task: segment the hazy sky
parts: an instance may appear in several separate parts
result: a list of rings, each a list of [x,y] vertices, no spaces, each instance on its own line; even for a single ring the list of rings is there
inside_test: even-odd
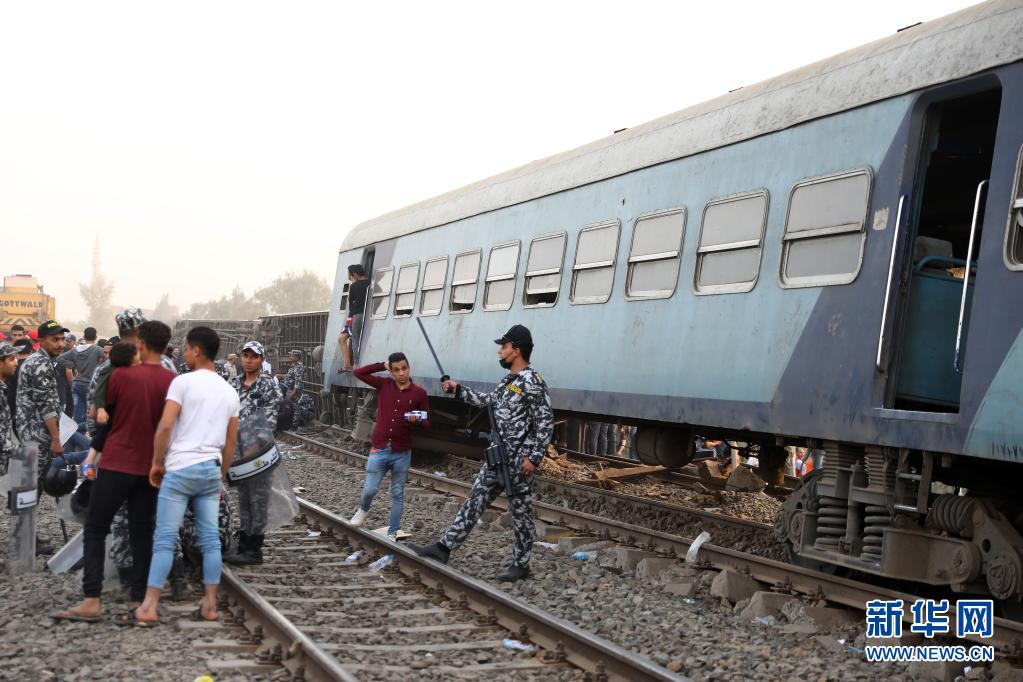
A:
[[[393,3],[133,2],[25,2],[0,5],[0,223],[4,232],[0,274],[33,273],[57,300],[57,318],[78,319],[86,313],[76,285],[89,278],[93,241],[101,239],[104,271],[116,281],[114,303],[152,307],[164,291],[180,306],[222,295],[237,284],[249,292],[287,270],[311,269],[332,281],[339,244],[350,227],[366,219],[725,93],[972,4],[962,0],[719,2],[397,2]]]

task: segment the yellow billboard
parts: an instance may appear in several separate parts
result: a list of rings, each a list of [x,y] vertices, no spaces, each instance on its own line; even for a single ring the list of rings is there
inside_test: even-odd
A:
[[[8,333],[13,325],[20,324],[28,330],[55,316],[55,298],[44,293],[34,276],[19,274],[4,277],[3,287],[0,291],[0,330]]]

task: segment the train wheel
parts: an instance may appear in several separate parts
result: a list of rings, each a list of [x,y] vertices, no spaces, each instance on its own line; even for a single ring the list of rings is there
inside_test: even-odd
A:
[[[657,458],[655,449],[657,433],[660,429],[650,428],[640,428],[636,433],[634,437],[633,444],[637,457],[641,463],[651,466],[656,466],[660,464]]]
[[[676,469],[686,466],[691,461],[694,448],[694,440],[692,435],[688,430],[678,429],[661,429],[657,434],[655,445],[655,453],[657,460],[660,465],[670,469]]]

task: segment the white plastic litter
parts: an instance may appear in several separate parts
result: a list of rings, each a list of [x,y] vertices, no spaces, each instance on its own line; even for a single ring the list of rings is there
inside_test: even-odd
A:
[[[776,622],[774,616],[758,617],[760,616],[754,618],[754,621],[759,624],[773,627]]]
[[[369,565],[369,570],[376,572],[381,570],[395,561],[395,555],[388,554],[375,561]]]
[[[308,537],[314,537],[312,538],[318,537],[321,535],[321,531],[314,531],[310,530],[309,532],[308,530]]]
[[[445,478],[447,477],[447,474],[441,471],[437,471],[433,472],[434,477],[435,476]]]
[[[700,533],[691,545],[686,555],[686,564],[693,565],[697,563],[697,557],[699,549],[702,545],[710,539],[710,534],[705,531]]]
[[[345,558],[344,563],[349,564],[357,563],[361,557],[365,555],[365,551],[360,549]]]
[[[526,644],[516,639],[504,639],[502,644],[505,649],[520,651],[527,653],[535,653],[537,649],[536,645]]]
[[[541,542],[534,542],[534,547],[538,546],[552,551],[557,551],[558,547],[557,543]]]

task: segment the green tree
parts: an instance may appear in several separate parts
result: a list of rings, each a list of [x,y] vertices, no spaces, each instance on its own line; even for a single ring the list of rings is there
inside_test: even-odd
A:
[[[230,294],[214,300],[192,304],[184,315],[184,319],[216,319],[251,320],[266,314],[265,305],[247,296],[237,284]]]
[[[283,314],[327,309],[330,305],[331,295],[331,288],[323,278],[308,270],[299,273],[289,272],[278,277],[271,283],[255,292],[253,299],[264,306],[268,314]]]

